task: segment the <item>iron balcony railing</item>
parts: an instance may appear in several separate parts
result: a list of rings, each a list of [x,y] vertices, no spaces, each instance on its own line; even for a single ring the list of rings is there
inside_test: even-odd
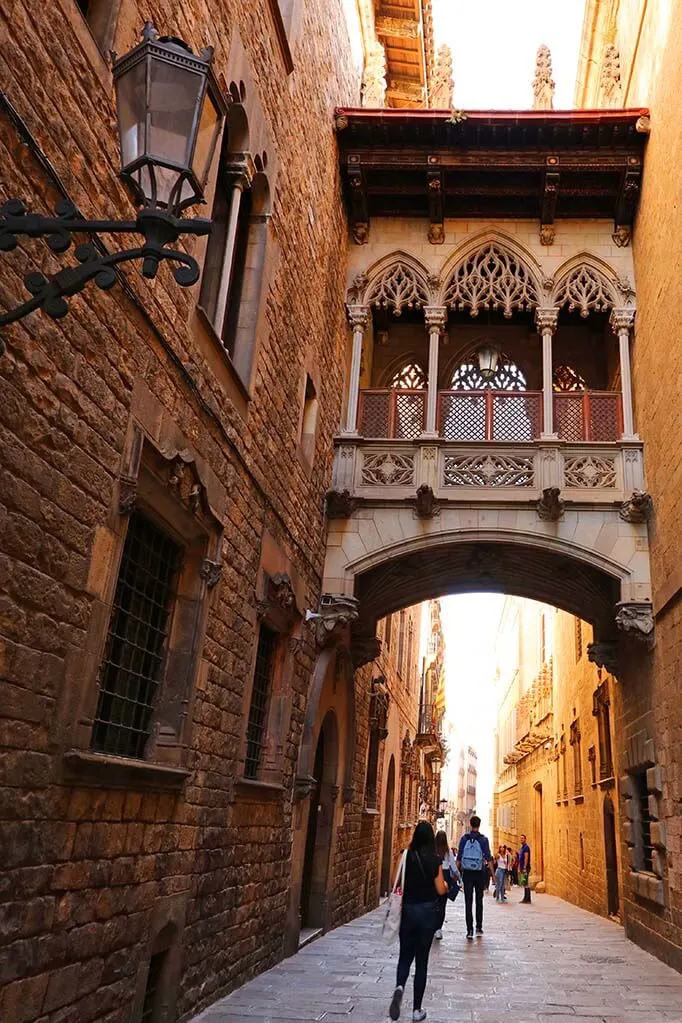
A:
[[[543,430],[542,392],[534,391],[475,391],[447,390],[438,393],[437,420],[438,435],[445,440],[456,442],[481,442],[498,441],[525,442],[538,440]],[[569,442],[608,442],[617,440],[622,435],[622,405],[620,393],[607,391],[584,391],[554,394],[554,430],[562,440]],[[358,426],[360,435],[367,439],[392,439],[415,440],[425,431],[427,394],[426,390],[380,389],[367,389],[360,392]]]

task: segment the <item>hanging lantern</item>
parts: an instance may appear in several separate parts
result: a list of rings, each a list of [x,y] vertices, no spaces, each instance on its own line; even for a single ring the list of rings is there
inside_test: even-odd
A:
[[[479,346],[476,352],[480,373],[484,380],[489,381],[495,376],[497,369],[500,356],[500,352],[498,348],[488,342],[485,342]]]

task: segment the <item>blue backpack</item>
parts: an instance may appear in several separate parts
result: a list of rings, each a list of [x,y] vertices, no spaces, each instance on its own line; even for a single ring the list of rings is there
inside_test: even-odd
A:
[[[469,836],[462,852],[461,863],[463,870],[480,871],[483,869],[483,852],[481,844],[477,838]]]

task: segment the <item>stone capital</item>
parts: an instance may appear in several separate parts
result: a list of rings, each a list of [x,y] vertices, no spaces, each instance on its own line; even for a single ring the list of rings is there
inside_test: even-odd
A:
[[[425,323],[429,333],[434,333],[443,334],[447,325],[448,311],[446,307],[442,306],[425,306],[424,311]]]
[[[634,323],[635,311],[633,308],[614,308],[610,315],[609,322],[611,327],[616,334],[629,333]]]
[[[352,305],[347,305],[347,314],[349,323],[354,333],[359,332],[364,333],[369,325],[370,315],[370,310],[368,306],[354,304]]]
[[[554,307],[540,307],[535,310],[535,322],[539,333],[543,335],[548,334],[554,334],[556,330],[558,318],[558,309]]]
[[[615,621],[618,628],[622,631],[645,643],[650,647],[653,645],[654,629],[653,605],[647,601],[623,601],[616,605]]]

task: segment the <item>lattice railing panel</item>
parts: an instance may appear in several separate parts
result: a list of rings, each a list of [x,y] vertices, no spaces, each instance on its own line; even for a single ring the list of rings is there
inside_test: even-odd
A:
[[[531,441],[540,437],[542,422],[542,396],[536,393],[527,392],[514,394],[497,394],[492,396],[493,405],[492,426],[492,439],[498,441]]]
[[[442,482],[443,486],[512,487],[534,487],[535,481],[534,460],[532,455],[512,456],[495,453],[479,453],[472,455],[459,454],[445,457]]]
[[[566,457],[564,463],[564,487],[579,489],[615,488],[617,484],[616,461],[614,456],[587,454],[583,455]]]
[[[393,436],[400,439],[415,439],[424,431],[425,423],[425,411],[426,407],[425,392],[394,391],[393,395],[394,403],[394,427]]]
[[[474,393],[468,393],[447,391],[440,394],[439,407],[440,436],[448,440],[457,441],[484,441],[486,437],[486,396],[484,392]]]
[[[415,455],[398,452],[384,452],[366,454],[363,461],[361,476],[361,484],[373,486],[413,486],[415,478]]]
[[[583,393],[563,394],[554,396],[554,427],[555,431],[561,439],[571,442],[583,441],[585,434],[583,408]]]
[[[359,421],[359,432],[363,437],[384,439],[389,437],[391,402],[390,391],[366,391],[360,393]]]
[[[621,422],[621,402],[619,393],[594,393],[590,393],[590,439],[596,442],[617,440],[622,431]]]

